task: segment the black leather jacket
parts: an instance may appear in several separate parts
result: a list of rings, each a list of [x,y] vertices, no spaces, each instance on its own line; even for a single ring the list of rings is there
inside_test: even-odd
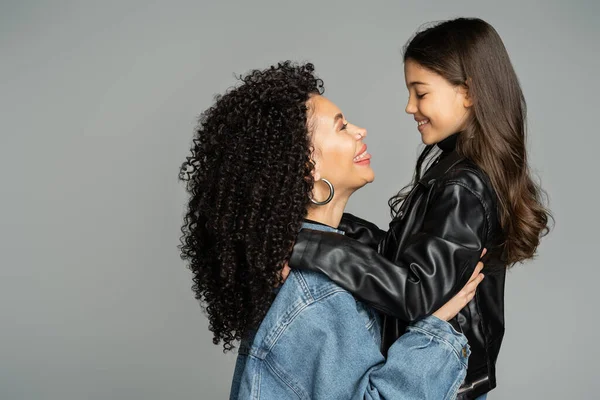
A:
[[[346,213],[339,228],[346,232],[346,236],[303,229],[300,233],[288,264],[293,268],[309,269],[324,273],[337,283],[385,314],[383,322],[383,353],[404,331],[408,323],[435,312],[464,286],[473,272],[483,248],[488,248],[484,270],[485,278],[479,286],[474,299],[450,322],[467,337],[471,348],[466,379],[459,392],[458,399],[474,399],[496,387],[495,366],[504,332],[504,301],[505,266],[500,262],[499,245],[503,238],[497,215],[497,199],[488,178],[479,168],[453,151],[443,152],[440,161],[428,170],[403,203],[398,215],[391,223],[387,232],[380,230],[373,224]]]

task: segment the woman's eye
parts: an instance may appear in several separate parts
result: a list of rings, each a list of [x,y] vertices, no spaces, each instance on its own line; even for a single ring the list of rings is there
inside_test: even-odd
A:
[[[417,98],[421,99],[427,94],[425,93],[421,94],[416,94]]]
[[[346,129],[348,125],[348,123],[344,123],[346,124],[343,124],[340,130],[346,130]]]

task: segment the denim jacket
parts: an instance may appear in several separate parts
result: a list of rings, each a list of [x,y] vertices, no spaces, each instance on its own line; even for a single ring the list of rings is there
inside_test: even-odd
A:
[[[433,316],[429,316],[410,325],[406,333],[391,346],[385,359],[380,350],[380,319],[374,311],[320,273],[303,270],[292,270],[279,292],[258,329],[240,344],[230,395],[230,399],[280,400],[285,399],[436,399],[453,399],[466,375],[467,361],[470,351],[465,337],[454,330],[451,325]],[[332,228],[321,225],[305,223],[303,228],[343,233]]]

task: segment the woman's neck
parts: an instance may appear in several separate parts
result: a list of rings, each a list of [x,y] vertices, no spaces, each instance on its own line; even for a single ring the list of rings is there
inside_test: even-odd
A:
[[[337,228],[339,225],[347,203],[348,198],[342,199],[334,199],[330,203],[322,206],[310,205],[307,210],[307,214],[306,218],[332,227]]]

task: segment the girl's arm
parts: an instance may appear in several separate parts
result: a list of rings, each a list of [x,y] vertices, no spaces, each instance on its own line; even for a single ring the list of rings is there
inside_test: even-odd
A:
[[[300,232],[289,263],[290,267],[319,271],[375,308],[408,322],[414,321],[432,313],[452,297],[468,280],[481,256],[482,251],[488,240],[489,228],[488,209],[491,205],[484,202],[480,193],[476,193],[470,186],[461,180],[454,180],[442,184],[432,201],[432,205],[425,215],[422,230],[413,235],[404,249],[393,262],[379,254],[375,249],[344,236],[306,230]],[[393,235],[393,231],[388,231],[387,240]]]
[[[344,213],[338,229],[344,231],[346,236],[358,241],[363,244],[372,248],[377,249],[378,245],[384,238],[386,234],[386,231],[379,229],[375,224],[349,213]]]

